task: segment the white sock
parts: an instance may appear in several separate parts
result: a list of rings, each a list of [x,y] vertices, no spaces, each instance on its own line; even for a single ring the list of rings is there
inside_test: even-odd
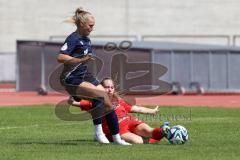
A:
[[[95,134],[99,135],[100,134],[105,134],[103,133],[102,124],[93,125],[95,126]]]

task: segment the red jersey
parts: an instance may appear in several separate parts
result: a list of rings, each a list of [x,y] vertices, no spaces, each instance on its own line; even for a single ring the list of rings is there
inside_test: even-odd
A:
[[[132,116],[128,114],[131,110],[132,106],[126,103],[123,99],[119,99],[118,102],[118,103],[115,107],[115,111],[118,118],[119,123],[125,120],[126,119],[132,118],[130,117]]]
[[[123,134],[127,132],[133,132],[134,134],[135,127],[142,123],[144,123],[143,121],[139,120],[135,117],[129,114],[130,111],[131,113],[132,106],[128,104],[122,99],[121,98],[118,102],[118,103],[115,108],[115,111],[118,119],[119,127],[120,130],[119,131],[120,134]],[[110,132],[108,127],[107,122],[105,118],[103,118],[103,124],[102,122],[103,130],[109,140],[111,140]]]

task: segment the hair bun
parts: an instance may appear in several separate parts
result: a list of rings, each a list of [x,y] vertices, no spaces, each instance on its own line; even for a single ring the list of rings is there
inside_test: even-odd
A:
[[[80,7],[76,9],[75,14],[75,15],[86,12],[82,7]]]

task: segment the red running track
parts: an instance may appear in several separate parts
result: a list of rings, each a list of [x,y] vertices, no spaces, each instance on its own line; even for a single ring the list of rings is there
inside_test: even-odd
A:
[[[187,106],[196,107],[200,106],[209,107],[232,108],[240,108],[240,95],[160,95],[156,96],[150,96],[146,97],[142,96],[136,97],[136,104],[139,105],[149,105],[170,106]],[[26,106],[30,105],[49,104],[56,104],[59,102],[68,98],[66,95],[62,95],[57,93],[51,93],[46,96],[37,95],[37,93],[35,92],[0,92],[0,106],[12,106],[21,105]],[[134,96],[129,96],[132,97]]]

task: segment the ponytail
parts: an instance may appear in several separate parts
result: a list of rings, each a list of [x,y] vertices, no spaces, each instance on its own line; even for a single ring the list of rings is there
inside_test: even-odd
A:
[[[65,22],[67,22],[74,23],[78,28],[80,24],[80,23],[84,23],[86,22],[88,17],[92,15],[90,12],[86,11],[81,7],[80,7],[76,9],[74,15],[71,17],[65,20]]]

